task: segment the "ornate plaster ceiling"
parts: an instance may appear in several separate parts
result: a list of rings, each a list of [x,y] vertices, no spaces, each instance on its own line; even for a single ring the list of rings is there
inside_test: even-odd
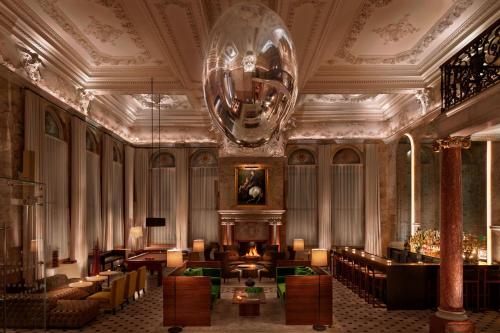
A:
[[[0,63],[21,75],[26,75],[28,70],[21,60],[25,51],[38,53],[42,65],[38,67],[42,79],[37,84],[65,102],[80,109],[91,118],[113,129],[118,129],[130,140],[141,142],[150,120],[150,110],[145,99],[150,90],[150,77],[155,78],[155,91],[163,95],[162,125],[170,128],[170,140],[175,141],[176,129],[181,142],[188,140],[191,127],[193,142],[214,142],[214,135],[208,131],[209,119],[204,104],[201,82],[201,67],[203,52],[211,27],[223,11],[239,0],[3,0],[0,4]],[[281,16],[292,34],[299,60],[299,85],[301,94],[295,115],[295,128],[291,129],[291,137],[303,139],[317,137],[319,128],[322,138],[349,137],[387,137],[426,116],[437,100],[436,81],[439,64],[476,35],[500,15],[500,0],[261,0]],[[88,108],[82,106],[82,90],[96,96]]]

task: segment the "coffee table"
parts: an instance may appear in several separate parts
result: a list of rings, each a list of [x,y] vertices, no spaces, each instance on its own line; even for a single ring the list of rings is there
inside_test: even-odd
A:
[[[113,276],[121,273],[117,271],[108,270],[99,273],[100,276],[106,276],[108,280],[108,287],[110,286],[110,282],[111,276]]]
[[[233,296],[233,304],[239,304],[239,316],[260,316],[260,304],[265,303],[265,295],[263,291],[256,293],[249,293],[245,292],[246,288],[240,287],[235,289]]]
[[[247,280],[245,281],[245,285],[249,286],[249,287],[254,285],[255,283],[253,279],[254,278],[256,278],[258,274],[257,275],[258,270],[263,268],[263,266],[258,264],[252,263],[248,263],[250,264],[241,264],[237,265],[238,269],[242,270],[243,274],[242,273],[243,277],[247,277]]]
[[[71,288],[86,288],[92,286],[92,282],[80,281],[78,282],[69,283],[68,286]]]

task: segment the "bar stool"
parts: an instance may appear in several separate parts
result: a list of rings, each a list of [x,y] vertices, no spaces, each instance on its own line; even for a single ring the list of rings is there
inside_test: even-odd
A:
[[[368,303],[374,306],[385,304],[385,297],[387,285],[387,274],[378,270],[372,265],[368,265],[368,285],[370,289],[370,292],[368,296]],[[372,296],[370,299],[370,295]]]

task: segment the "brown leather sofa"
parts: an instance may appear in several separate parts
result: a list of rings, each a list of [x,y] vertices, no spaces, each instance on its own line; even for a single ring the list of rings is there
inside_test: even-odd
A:
[[[80,328],[95,318],[99,313],[99,303],[95,301],[85,300],[84,298],[89,295],[89,291],[93,292],[93,286],[86,290],[79,288],[71,288],[67,285],[80,279],[69,279],[64,275],[54,275],[46,279],[46,294],[42,292],[43,288],[43,281],[39,281],[40,287],[36,293],[18,294],[7,294],[7,328],[44,328],[44,319],[46,316],[47,327],[60,328]]]

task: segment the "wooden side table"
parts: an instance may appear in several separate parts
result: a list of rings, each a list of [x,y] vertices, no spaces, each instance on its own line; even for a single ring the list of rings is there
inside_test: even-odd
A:
[[[249,293],[245,292],[245,288],[236,288],[233,297],[233,304],[239,304],[239,316],[260,316],[260,304],[265,303],[265,295],[263,291],[258,293]]]

